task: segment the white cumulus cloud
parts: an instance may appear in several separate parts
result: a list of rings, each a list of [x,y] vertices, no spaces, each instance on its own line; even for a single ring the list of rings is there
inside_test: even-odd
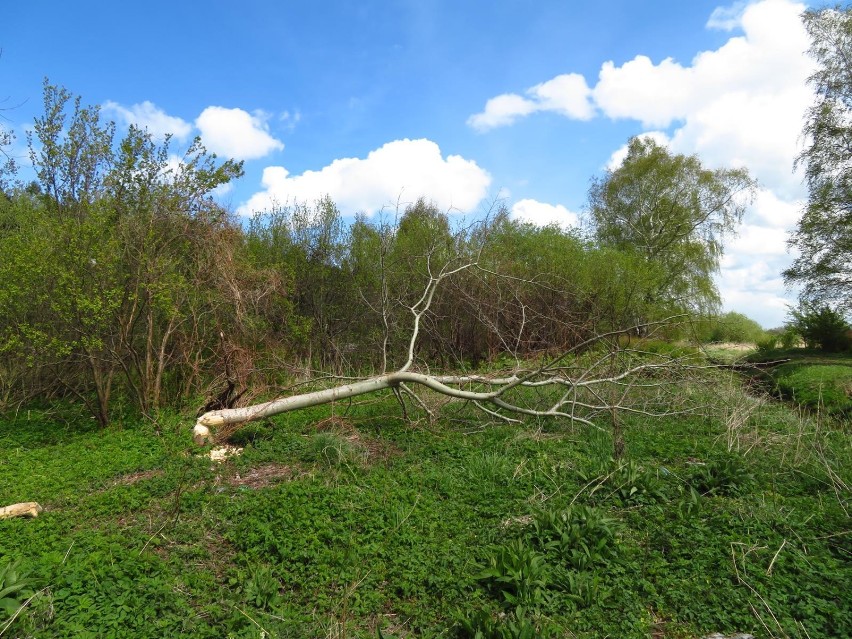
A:
[[[293,175],[283,166],[268,166],[263,173],[262,183],[264,190],[255,194],[238,209],[244,215],[268,209],[275,204],[285,204],[289,202],[312,202],[326,194],[346,213],[362,212],[372,214],[402,199],[407,202],[422,196],[431,200],[441,209],[467,211],[474,209],[486,195],[492,177],[474,162],[457,155],[443,156],[437,144],[427,139],[403,139],[390,142],[370,152],[366,158],[344,158],[336,160],[319,170]]]
[[[715,8],[707,22],[707,27],[713,29],[717,29],[725,31],[730,31],[738,27],[741,21],[744,11],[748,4],[745,0],[739,0],[732,5],[725,7],[719,7]]]
[[[483,112],[471,116],[468,120],[468,124],[479,131],[486,131],[490,129],[511,124],[519,118],[538,111],[552,111],[573,119],[588,120],[594,116],[594,109],[590,101],[591,92],[583,76],[575,73],[558,75],[552,79],[529,88],[526,92],[527,97],[514,94],[504,94],[488,100]]]
[[[615,170],[621,165],[626,158],[628,153],[628,144],[627,142],[612,153],[605,166],[607,170]],[[640,138],[652,140],[662,146],[671,146],[671,141],[666,133],[659,131],[649,131],[636,136]]]
[[[114,117],[126,126],[133,124],[148,131],[155,139],[162,139],[169,134],[179,141],[186,141],[192,133],[193,128],[190,123],[178,117],[169,115],[165,111],[149,101],[145,101],[126,107],[112,101],[107,101],[102,106],[102,111],[109,116]]]
[[[548,110],[573,119],[588,119],[598,113],[611,119],[634,119],[647,129],[661,132],[671,139],[672,150],[683,153],[699,153],[704,161],[715,166],[746,166],[763,183],[790,199],[802,196],[801,178],[791,174],[791,166],[797,154],[804,113],[813,96],[806,80],[815,67],[805,52],[810,42],[799,17],[805,6],[788,0],[764,0],[745,5],[742,1],[713,13],[708,26],[742,30],[742,35],[734,36],[716,50],[699,52],[687,65],[668,57],[656,63],[642,54],[617,67],[613,62],[603,62],[596,84],[590,88],[579,74],[564,74],[530,88],[524,96],[508,93],[489,100],[483,112],[469,117],[468,124],[479,131],[512,124],[521,117]]]
[[[511,218],[541,226],[545,226],[554,224],[564,229],[579,226],[579,216],[562,205],[554,205],[537,201],[533,199],[523,199],[518,201],[512,206],[510,214]]]
[[[209,106],[203,110],[194,123],[201,133],[202,141],[207,148],[219,155],[241,160],[248,160],[263,157],[274,151],[282,151],[285,145],[270,134],[268,124],[269,115],[261,111],[257,111],[253,114],[238,108],[227,108],[219,106]]]
[[[480,131],[511,124],[538,111],[551,111],[580,121],[598,114],[606,118],[635,120],[646,130],[642,134],[670,147],[674,153],[696,154],[710,167],[746,167],[762,186],[745,218],[739,237],[728,243],[719,283],[725,306],[748,313],[769,326],[781,324],[788,299],[780,274],[794,258],[786,252],[786,238],[801,214],[804,191],[801,172],[795,173],[791,169],[801,146],[800,135],[806,110],[814,98],[806,80],[816,67],[806,52],[810,41],[799,17],[806,6],[791,0],[761,0],[748,3],[740,0],[711,12],[706,27],[731,32],[731,37],[717,49],[700,52],[686,63],[670,57],[655,61],[641,54],[620,65],[603,61],[596,83],[589,89],[580,75],[565,93],[575,99],[572,109],[562,108],[566,99],[548,101],[540,89],[562,81],[563,74],[529,89],[524,96],[510,93],[488,101],[483,112],[470,117],[467,124]],[[605,168],[614,169],[624,160],[627,145],[614,151]]]

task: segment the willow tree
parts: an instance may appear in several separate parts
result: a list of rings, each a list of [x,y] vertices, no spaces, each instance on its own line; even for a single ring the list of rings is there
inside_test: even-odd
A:
[[[627,154],[620,166],[593,181],[589,192],[588,207],[597,240],[601,245],[637,254],[656,271],[655,281],[646,293],[650,302],[672,303],[682,308],[703,309],[718,307],[719,297],[713,278],[719,269],[725,238],[735,231],[751,198],[755,185],[745,169],[710,169],[704,166],[698,157],[676,154],[649,138],[635,137],[628,142]]]
[[[816,98],[807,113],[803,132],[806,145],[796,163],[804,166],[808,193],[808,199],[803,215],[789,241],[799,254],[791,267],[784,272],[786,283],[802,285],[801,296],[806,303],[835,306],[848,312],[852,310],[852,8],[827,8],[803,13],[804,24],[812,40],[809,52],[817,63],[817,71],[809,78]]]

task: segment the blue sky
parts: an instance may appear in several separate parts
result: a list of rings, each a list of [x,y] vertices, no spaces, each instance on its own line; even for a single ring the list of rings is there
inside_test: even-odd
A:
[[[783,240],[796,221],[805,192],[791,164],[799,148],[802,115],[811,98],[804,81],[812,69],[798,16],[805,7],[787,0],[724,3],[695,0],[576,2],[548,0],[348,2],[101,2],[15,2],[5,7],[0,44],[0,98],[6,98],[5,124],[18,133],[18,153],[25,159],[24,133],[41,110],[41,84],[44,76],[97,105],[122,127],[132,120],[158,134],[174,132],[177,149],[198,133],[217,154],[245,159],[246,175],[221,199],[242,214],[276,201],[309,200],[328,192],[346,214],[370,213],[426,195],[443,208],[474,215],[499,196],[516,216],[538,222],[577,223],[591,178],[616,161],[629,136],[649,133],[681,153],[697,153],[710,166],[747,166],[762,185],[738,238],[729,242],[719,284],[726,309],[745,312],[767,326],[781,325],[791,296],[779,278],[790,259]]]

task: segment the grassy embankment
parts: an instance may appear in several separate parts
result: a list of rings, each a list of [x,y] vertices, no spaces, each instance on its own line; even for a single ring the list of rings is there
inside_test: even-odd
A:
[[[4,636],[74,637],[371,637],[448,636],[517,637],[693,637],[712,632],[747,631],[759,637],[842,637],[852,633],[850,518],[852,472],[849,425],[841,415],[809,414],[768,399],[745,395],[738,378],[720,374],[688,392],[707,396],[708,413],[657,420],[625,418],[626,457],[611,462],[612,441],[608,431],[541,420],[523,427],[482,423],[481,416],[451,404],[436,424],[402,423],[394,399],[377,401],[330,420],[331,407],[291,414],[240,431],[245,453],[215,465],[191,447],[188,419],[164,416],[156,423],[131,421],[100,431],[69,408],[26,411],[0,422],[0,504],[37,500],[47,509],[37,520],[0,520],[0,567],[14,559],[33,581],[10,596],[38,592]],[[801,367],[777,378],[796,380]]]

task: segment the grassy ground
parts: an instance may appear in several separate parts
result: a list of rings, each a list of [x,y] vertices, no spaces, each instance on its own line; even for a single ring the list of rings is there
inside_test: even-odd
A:
[[[714,414],[625,422],[626,456],[612,462],[612,441],[608,431],[543,421],[521,427],[481,423],[481,417],[451,408],[435,425],[403,423],[390,397],[330,419],[330,407],[288,415],[240,432],[244,454],[215,465],[191,446],[188,421],[166,415],[157,422],[130,422],[101,431],[70,409],[24,412],[0,422],[0,504],[38,500],[46,510],[37,520],[0,520],[0,569],[11,560],[34,581],[11,593],[10,600],[38,592],[3,636],[72,637],[695,637],[714,632],[750,632],[759,637],[840,637],[852,634],[850,519],[852,471],[849,424],[824,416],[802,415],[784,405],[743,395],[735,380],[719,377],[689,392],[706,394]]]
[[[789,360],[784,363],[766,370],[767,380],[771,389],[787,400],[813,411],[843,417],[852,417],[852,354],[831,354],[805,349],[787,349],[749,355],[749,360],[754,361]]]

